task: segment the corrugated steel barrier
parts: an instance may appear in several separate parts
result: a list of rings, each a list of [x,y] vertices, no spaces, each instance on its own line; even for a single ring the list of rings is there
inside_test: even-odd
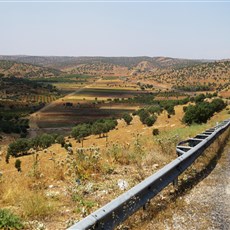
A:
[[[176,150],[178,157],[158,171],[112,201],[75,224],[67,230],[99,229],[108,230],[113,229],[125,220],[135,212],[142,207],[151,199],[155,196],[170,183],[176,184],[178,176],[190,166],[204,151],[208,146],[213,143],[215,139],[227,129],[230,125],[230,119],[228,119],[219,124],[213,128],[209,129],[202,133],[195,136],[195,137],[179,143],[176,148]]]

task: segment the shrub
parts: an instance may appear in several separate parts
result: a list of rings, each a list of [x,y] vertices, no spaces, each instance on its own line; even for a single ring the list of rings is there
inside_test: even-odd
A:
[[[6,163],[8,164],[9,162],[10,157],[10,153],[8,152],[7,151],[5,158]]]
[[[19,171],[17,172],[21,172],[21,160],[17,159],[15,162],[15,168]]]
[[[146,125],[150,127],[151,126],[155,123],[156,119],[156,117],[154,116],[149,116],[151,117],[147,117],[144,122],[145,122]]]
[[[211,102],[211,106],[213,110],[213,111],[218,112],[225,108],[226,106],[226,105],[222,99],[215,99]]]
[[[0,229],[22,229],[23,227],[23,225],[21,219],[17,216],[9,211],[10,210],[4,209],[0,209]]]
[[[87,136],[91,133],[91,129],[90,125],[86,124],[80,124],[78,125],[72,129],[71,135],[76,139],[78,139],[78,140],[83,138]]]
[[[62,148],[63,146],[64,148],[65,142],[64,136],[60,135],[56,138],[57,143],[61,144]]]
[[[123,118],[127,125],[131,124],[130,123],[133,119],[131,115],[127,113],[125,113],[122,118]]]
[[[152,114],[156,113],[159,114],[162,112],[162,108],[158,105],[153,105],[148,107],[148,112]]]
[[[27,139],[20,139],[10,144],[7,151],[7,154],[11,155],[15,157],[19,156],[20,155],[24,155],[28,153],[26,152],[30,149],[30,145]]]
[[[39,146],[43,148],[47,148],[52,145],[55,141],[54,137],[52,135],[46,134],[42,134],[39,139]]]
[[[175,112],[174,105],[171,105],[166,108],[166,109],[169,115],[175,115]]]
[[[153,135],[154,136],[159,135],[159,129],[153,129],[152,133]]]
[[[47,214],[48,215],[52,214],[55,209],[55,207],[51,204],[53,203],[48,202],[44,195],[39,193],[32,193],[27,195],[27,199],[24,199],[22,202],[22,208],[26,217],[37,218],[47,218]]]
[[[92,128],[91,130],[92,134],[97,135],[99,135],[100,138],[102,133],[103,134],[107,133],[111,130],[112,130],[116,127],[118,123],[117,124],[117,120],[109,119],[103,119],[99,120],[93,123]]]
[[[146,124],[145,121],[149,116],[149,114],[146,110],[142,109],[138,111],[137,110],[137,114],[140,118],[140,121],[144,124]]]
[[[201,94],[197,95],[194,99],[194,100],[196,103],[203,102],[205,98],[205,95],[204,94]]]
[[[185,114],[182,120],[185,123],[189,125],[193,123],[201,124],[202,123],[206,123],[209,118],[216,112],[218,112],[222,110],[222,109],[226,107],[226,105],[222,99],[214,99],[211,103],[205,102],[199,102],[198,104],[194,105],[189,105],[186,110]]]

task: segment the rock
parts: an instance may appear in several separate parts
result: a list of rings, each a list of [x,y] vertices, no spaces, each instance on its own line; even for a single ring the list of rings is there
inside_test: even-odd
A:
[[[119,179],[117,183],[117,184],[121,191],[122,190],[126,190],[127,189],[129,185],[127,181],[122,179]]]
[[[47,191],[45,195],[48,197],[54,198],[55,197],[59,196],[60,194],[60,192],[58,191]]]

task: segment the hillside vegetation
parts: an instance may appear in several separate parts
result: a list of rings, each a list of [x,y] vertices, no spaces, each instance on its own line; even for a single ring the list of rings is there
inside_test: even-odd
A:
[[[141,123],[139,117],[134,116],[129,125],[122,120],[118,120],[118,123],[115,129],[109,131],[106,136],[91,135],[84,138],[84,148],[82,148],[82,143],[78,143],[78,135],[74,138],[70,136],[64,138],[45,134],[36,138],[24,140],[19,140],[8,146],[3,146],[0,164],[2,175],[0,182],[0,204],[2,208],[11,207],[10,210],[14,213],[20,216],[26,229],[35,229],[38,224],[50,229],[65,229],[75,221],[82,218],[119,195],[125,190],[130,188],[148,176],[155,172],[164,165],[176,157],[175,147],[178,142],[196,134],[215,124],[220,121],[229,117],[228,111],[224,110],[220,113],[214,115],[207,125],[194,125],[187,127],[179,121],[184,114],[182,105],[175,106],[175,114],[168,118],[166,111],[161,112],[153,126],[149,127]],[[158,129],[159,133],[153,137],[152,133],[153,129]],[[119,187],[119,182],[125,182],[125,187]],[[10,155],[10,158],[5,158],[7,151]],[[31,155],[22,156],[26,152]],[[13,157],[17,153],[17,158]],[[192,172],[196,172],[195,167]]]
[[[164,69],[173,68],[177,68],[185,66],[188,66],[203,62],[204,61],[196,60],[180,59],[164,57],[145,57],[147,56],[139,57],[59,57],[25,56],[0,56],[0,60],[7,60],[14,61],[47,67],[53,68],[74,74],[104,75],[125,76],[132,75],[140,72],[144,72],[149,73]]]
[[[228,118],[230,108],[228,104],[229,100],[220,98],[220,92],[229,92],[229,82],[230,66],[228,61],[224,62],[203,63],[195,61],[167,58],[160,58],[138,57],[134,58],[72,57],[39,57],[13,56],[1,62],[6,75],[0,74],[0,227],[7,229],[65,229],[76,221],[81,219],[149,176],[177,157],[175,147],[181,141],[194,136]],[[6,71],[18,70],[20,74],[13,76]],[[192,173],[199,173],[196,167],[192,167]],[[53,73],[50,67],[57,68]],[[53,75],[45,75],[51,71]],[[19,61],[32,63],[23,64]],[[64,70],[68,73],[59,72]]]
[[[60,95],[59,91],[53,86],[48,84],[44,84],[33,82],[27,79],[22,78],[10,77],[2,77],[1,75],[0,80],[0,132],[9,133],[17,133],[24,137],[26,136],[29,125],[28,126],[29,121],[27,116],[32,113],[40,109],[52,101],[57,99]]]
[[[221,91],[222,90],[229,90],[230,84],[230,61],[219,61],[221,62],[205,63],[183,68],[178,69],[174,69],[166,73],[158,74],[152,76],[151,79],[152,79],[159,83],[166,83],[176,89],[187,91],[190,91],[197,87],[198,91],[217,90]],[[200,85],[200,90],[198,89]]]
[[[23,63],[18,62],[14,61],[4,60],[0,60],[0,73],[5,75],[6,76],[25,77],[25,78],[42,77],[52,77],[57,76],[61,74],[61,71],[59,70],[45,67],[39,66]]]
[[[7,76],[23,77],[30,78],[48,78],[60,76],[65,77],[66,74],[70,74],[98,76],[115,76],[120,77],[124,76],[128,77],[126,82],[131,82],[156,85],[157,86],[164,86],[164,88],[172,88],[176,90],[187,91],[206,91],[221,90],[228,91],[229,89],[230,61],[220,61],[196,60],[180,59],[165,57],[80,57],[59,57],[25,56],[0,56],[0,72]]]

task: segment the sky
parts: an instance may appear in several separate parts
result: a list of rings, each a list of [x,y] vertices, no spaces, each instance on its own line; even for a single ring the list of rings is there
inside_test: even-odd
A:
[[[200,59],[225,59],[230,58],[230,1],[214,2],[201,2],[197,1],[183,2],[146,2],[115,2],[117,1],[109,2],[104,1],[98,2],[40,2],[13,2],[0,0],[0,55],[28,55],[51,56],[163,56],[179,58]]]

